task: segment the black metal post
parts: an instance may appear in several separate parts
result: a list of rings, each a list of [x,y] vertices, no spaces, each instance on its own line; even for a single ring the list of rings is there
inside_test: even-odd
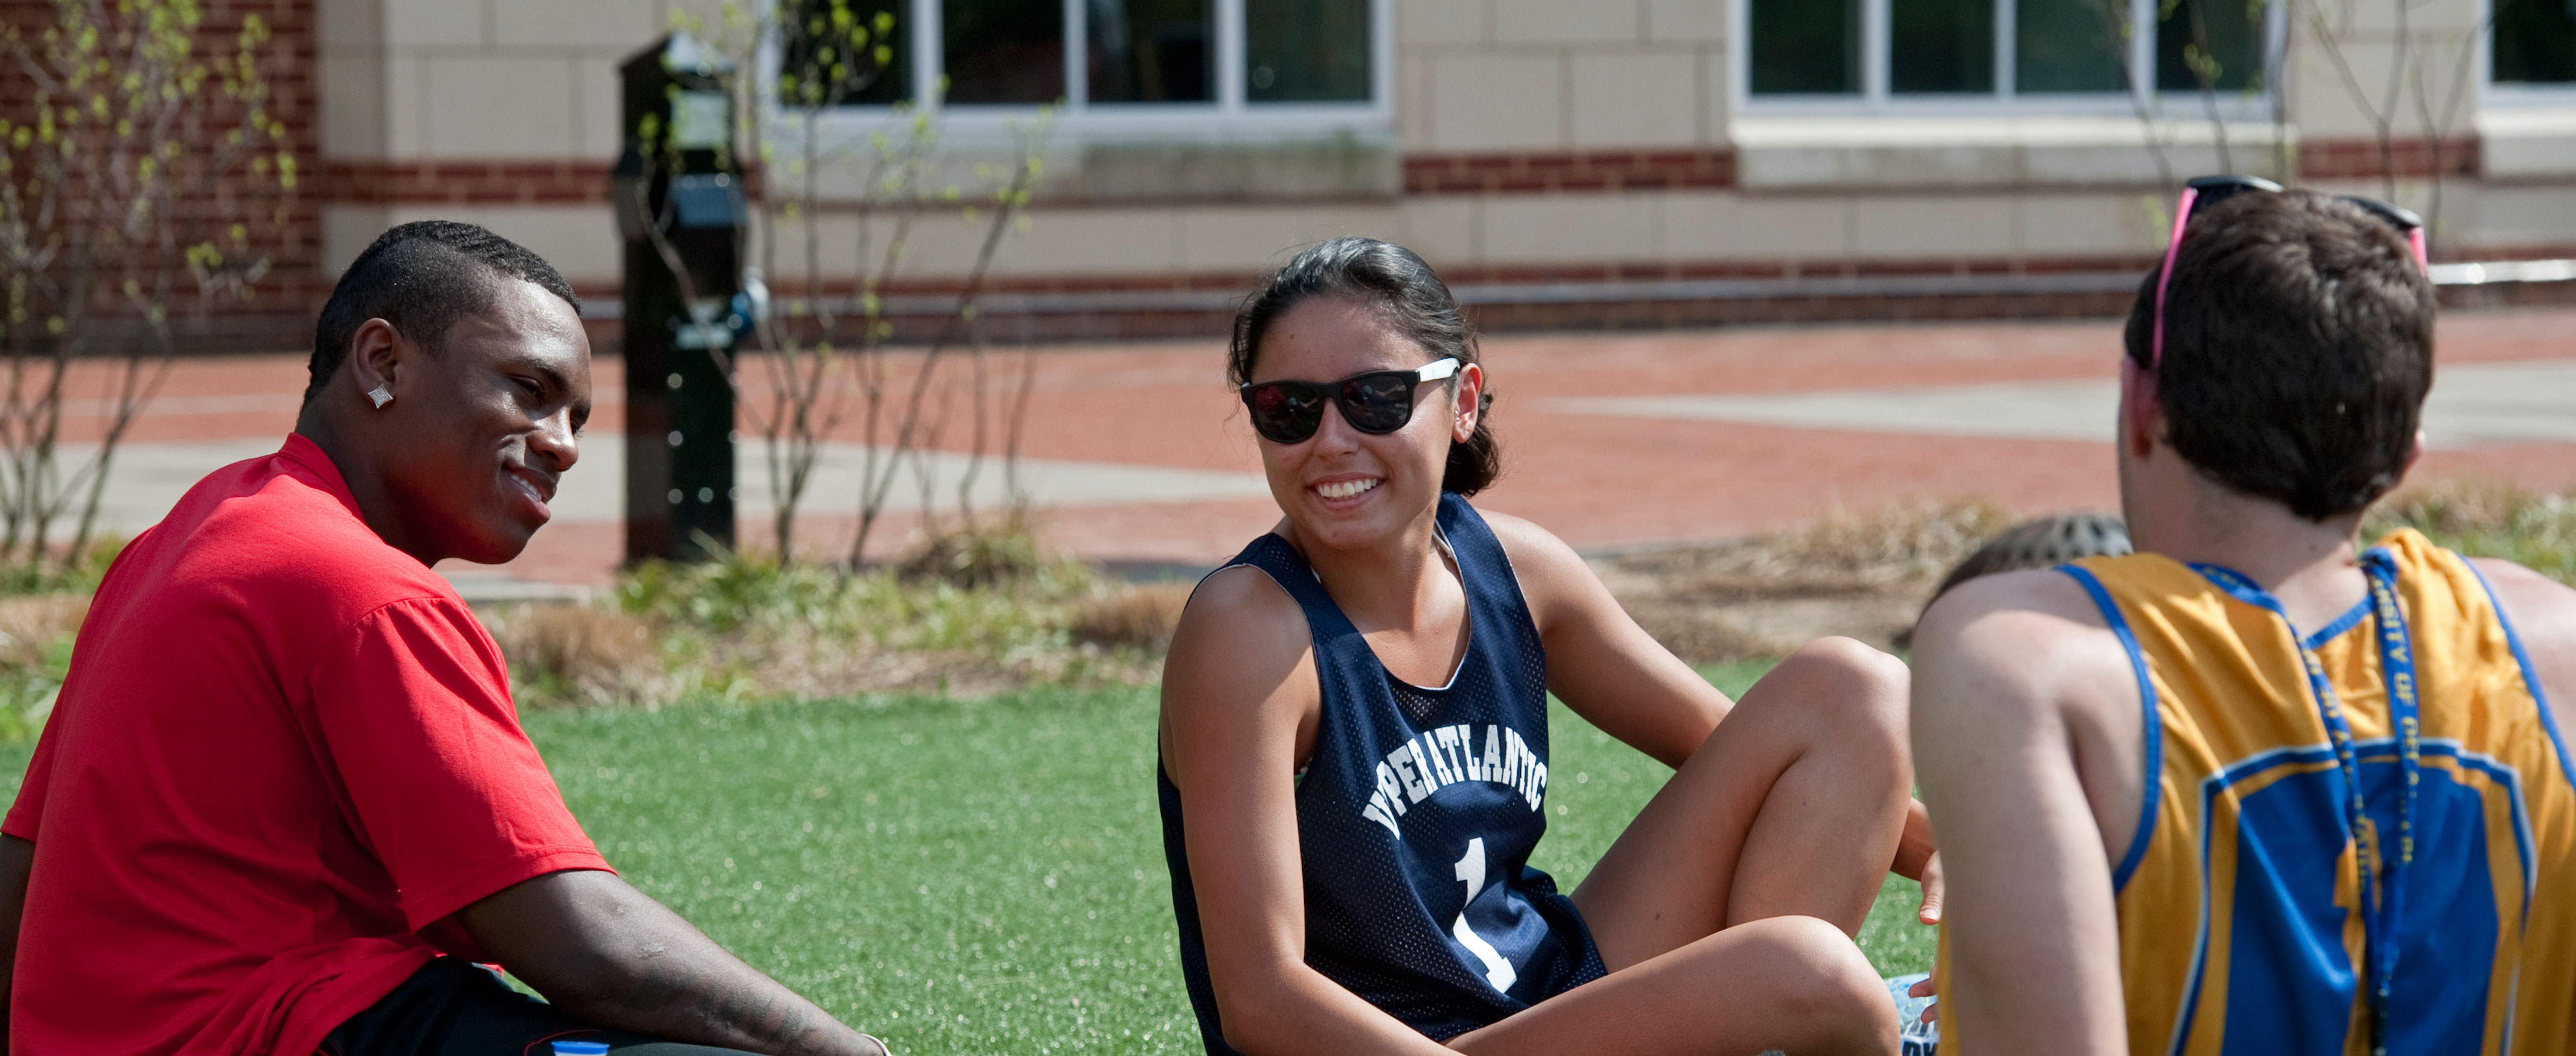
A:
[[[685,35],[675,34],[631,57],[621,67],[625,148],[613,182],[624,247],[624,316],[627,560],[704,560],[735,544],[734,390],[725,366],[740,320],[733,307],[740,286],[738,235],[745,214],[738,160],[732,157],[731,100],[716,65]],[[671,268],[664,249],[679,258],[687,283]]]

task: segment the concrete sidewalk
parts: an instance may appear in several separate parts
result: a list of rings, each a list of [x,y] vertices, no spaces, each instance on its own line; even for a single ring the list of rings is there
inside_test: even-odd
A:
[[[1826,510],[1978,494],[2026,512],[2115,505],[2108,439],[2119,334],[2106,322],[1866,326],[1493,338],[1482,346],[1497,397],[1492,420],[1504,445],[1505,477],[1479,504],[1534,519],[1583,549],[1723,538],[1791,526]],[[1253,441],[1223,376],[1217,340],[1039,350],[1020,471],[1049,538],[1078,555],[1150,567],[1183,568],[1219,562],[1276,520]],[[2550,491],[2576,486],[2576,310],[2453,313],[2441,323],[2441,373],[2427,414],[2433,449],[2413,479],[2492,478]],[[199,476],[227,462],[271,451],[290,427],[305,378],[301,354],[183,361],[118,456],[105,511],[112,528],[129,534],[149,525]],[[597,362],[600,405],[550,524],[517,562],[442,570],[480,589],[507,589],[510,582],[605,585],[621,552],[621,373],[613,357]],[[798,550],[818,556],[845,554],[853,535],[864,437],[847,414],[804,504]],[[744,545],[766,545],[772,508],[760,446],[745,443],[741,458]],[[961,409],[928,464],[933,505],[950,516],[969,447]],[[919,525],[918,480],[900,482],[870,553],[892,554]],[[1000,465],[988,458],[969,497],[987,511],[1003,502]]]

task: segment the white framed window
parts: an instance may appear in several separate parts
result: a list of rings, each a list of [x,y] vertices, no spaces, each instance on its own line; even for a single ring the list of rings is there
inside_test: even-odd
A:
[[[2211,101],[2226,120],[2271,120],[2287,19],[2280,0],[1736,0],[1734,92],[1753,112],[1958,111],[2129,113],[2139,99],[2158,99],[2172,112],[2204,116]]]
[[[2576,102],[2576,0],[2489,0],[2488,35],[2482,57],[2488,102],[2509,104],[2522,103],[2564,106]]]
[[[1058,103],[1057,128],[1075,135],[1338,133],[1387,129],[1393,121],[1392,0],[839,0],[864,23],[889,15],[894,31],[878,42],[891,53],[881,76],[840,92],[832,120],[870,123],[903,104],[936,107],[945,126],[972,136]],[[774,106],[781,72],[806,68],[814,47],[803,21],[833,8],[834,0],[780,0],[782,29],[763,51]]]

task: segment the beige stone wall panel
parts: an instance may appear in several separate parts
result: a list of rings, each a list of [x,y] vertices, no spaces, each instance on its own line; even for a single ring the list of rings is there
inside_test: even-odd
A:
[[[423,157],[431,153],[428,140],[429,80],[426,64],[421,60],[399,51],[385,59],[384,72],[389,94],[384,114],[385,157],[398,159]]]
[[[2019,216],[2013,195],[1926,194],[1922,195],[1857,197],[1849,203],[1852,214],[1852,256],[1862,261],[1959,260],[1989,260],[2014,256],[2020,248]]]
[[[1636,43],[1642,39],[1641,0],[1491,0],[1495,41],[1504,43],[1535,44],[1560,44]]]
[[[435,157],[488,158],[561,158],[576,141],[575,109],[577,64],[563,57],[511,57],[480,55],[438,55],[426,58],[426,153]]]
[[[1232,207],[1191,209],[1180,214],[1180,271],[1193,274],[1233,271],[1259,275],[1277,269],[1302,249],[1333,238],[1358,235],[1408,245],[1413,241],[1405,212],[1389,205],[1287,208]]]
[[[316,23],[316,43],[321,49],[346,48],[380,49],[384,46],[386,25],[385,0],[313,0]]]
[[[322,211],[322,239],[320,269],[323,275],[337,276],[379,235],[392,226],[392,209],[380,206],[328,205]]]
[[[1650,261],[1662,258],[1663,196],[1643,194],[1497,196],[1484,205],[1484,265],[1497,268]]]
[[[2477,129],[2481,137],[2481,160],[2486,178],[2508,180],[2576,177],[2576,104],[2564,107],[2491,109],[2480,115]]]
[[[1700,143],[1707,123],[1701,104],[1698,55],[1688,51],[1600,54],[1578,53],[1572,57],[1571,123],[1573,144],[1578,148],[1694,145]]]
[[[1010,234],[997,254],[993,273],[1004,276],[1090,276],[1167,275],[1182,270],[1181,236],[1182,214],[1178,209],[1117,209],[1033,210],[1029,229]],[[970,223],[954,212],[928,217],[915,230],[917,274],[963,275],[968,271],[990,216]]]
[[[1517,149],[1560,149],[1568,142],[1563,63],[1557,52],[1526,50],[1483,54],[1445,55],[1426,60],[1433,65],[1433,96],[1429,142],[1434,151],[1491,151]]]
[[[662,5],[656,0],[503,0],[493,5],[494,43],[503,48],[534,46],[602,48],[633,51],[656,37],[664,26]]]
[[[2478,0],[2415,0],[2401,4],[2392,0],[2294,0],[2291,10],[2293,31],[2302,37],[2314,37],[2314,21],[2320,16],[2337,37],[2364,38],[2385,38],[2397,34],[2401,28],[2420,39],[2433,39],[2446,33],[2455,39],[2480,27],[2484,12]]]
[[[591,53],[575,59],[575,83],[574,117],[577,130],[570,146],[579,157],[613,159],[623,147],[621,84],[617,68],[621,56],[602,53]]]
[[[1740,186],[1750,189],[1986,189],[2063,186],[2153,186],[2162,182],[2152,135],[2176,177],[2220,170],[2219,127],[2199,121],[2157,121],[2153,125],[2126,117],[2015,118],[1768,118],[1740,118],[1731,124]],[[2274,129],[2267,125],[2231,125],[2226,128],[2237,168],[2266,168]]]
[[[2462,62],[2474,62],[2474,52],[2460,49],[2455,37],[2447,45],[2431,43],[2418,47],[2405,70],[2398,69],[2403,52],[2392,37],[2365,37],[2342,42],[2341,57],[2363,92],[2356,94],[2328,53],[2312,40],[2293,50],[2290,117],[2304,137],[2318,140],[2374,136],[2373,111],[2385,102],[2391,77],[2398,74],[2402,87],[2394,127],[2403,136],[2424,136],[2427,127],[2413,87],[2418,75],[2428,92],[2432,119],[2439,123],[2453,100],[2455,84],[2461,89],[2453,135],[2469,131],[2477,114],[2475,74],[2461,78]]]
[[[482,47],[491,42],[492,34],[487,16],[490,10],[487,0],[382,0],[384,7],[384,43],[397,48],[424,47]]]
[[[1482,198],[1470,196],[1410,197],[1399,203],[1406,245],[1437,268],[1456,268],[1480,265],[1484,262],[1482,221],[1485,204]]]
[[[2154,256],[2160,254],[2168,237],[2172,204],[2159,192],[2143,191],[2082,194],[2027,194],[2016,199],[2021,254],[2038,259]]]
[[[2518,254],[2542,251],[2559,255],[2576,246],[2576,187],[2569,184],[2479,183],[2461,180],[2445,186],[2443,207],[2436,225],[2436,245],[2462,246]]]
[[[549,206],[397,206],[385,211],[388,225],[427,219],[456,220],[480,224],[544,257],[577,286],[613,285],[623,280],[623,248],[609,204],[593,205]]]
[[[1397,44],[1405,48],[1428,46],[1483,43],[1491,39],[1489,0],[1396,0]]]
[[[1725,0],[1645,0],[1645,39],[1655,43],[1695,43],[1722,44],[1727,36],[1728,12]]]
[[[329,158],[373,159],[387,157],[392,145],[389,112],[397,99],[409,100],[391,81],[396,69],[385,61],[380,49],[351,45],[334,45],[321,48],[317,57],[322,156]]]
[[[1729,261],[1762,262],[1834,259],[1849,255],[1850,208],[1840,196],[1751,195],[1734,192],[1677,192],[1663,196],[1663,248],[1669,259],[1680,261]]]

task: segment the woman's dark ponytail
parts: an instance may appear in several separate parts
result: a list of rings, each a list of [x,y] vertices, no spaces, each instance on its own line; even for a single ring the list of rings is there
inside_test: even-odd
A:
[[[1455,356],[1463,365],[1479,363],[1477,344],[1452,295],[1430,266],[1409,249],[1374,239],[1347,237],[1324,242],[1299,254],[1245,301],[1234,322],[1228,365],[1229,378],[1238,385],[1249,382],[1260,343],[1272,322],[1302,301],[1318,295],[1344,296],[1370,307],[1435,360]],[[1493,396],[1490,383],[1480,391],[1477,420],[1469,440],[1451,446],[1443,475],[1442,489],[1469,497],[1490,486],[1500,474],[1502,460],[1488,420]]]

